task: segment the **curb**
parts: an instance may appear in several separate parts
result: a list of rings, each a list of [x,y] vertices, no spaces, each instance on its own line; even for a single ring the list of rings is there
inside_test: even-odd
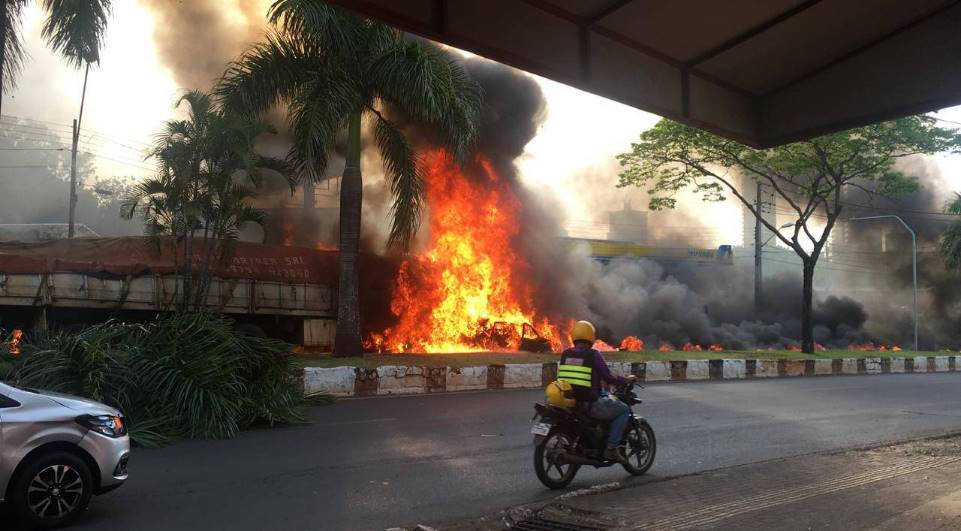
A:
[[[349,366],[329,368],[305,367],[303,378],[305,395],[328,394],[339,397],[426,394],[461,391],[542,388],[557,377],[557,362],[527,364],[499,364],[465,367],[386,366],[369,369]],[[615,375],[635,374],[640,382],[668,382],[841,375],[946,372],[959,372],[959,356],[884,357],[803,360],[727,359],[633,362],[613,362],[607,363]]]

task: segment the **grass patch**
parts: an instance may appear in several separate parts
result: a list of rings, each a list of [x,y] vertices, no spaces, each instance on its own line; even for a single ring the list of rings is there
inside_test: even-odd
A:
[[[522,352],[508,353],[484,352],[478,353],[443,354],[380,354],[361,357],[333,358],[330,354],[310,355],[297,355],[294,362],[302,367],[326,367],[353,366],[365,368],[372,368],[389,365],[441,367],[445,366],[456,367],[497,364],[514,364],[556,362],[559,358],[559,354],[538,354]],[[875,357],[908,357],[945,355],[950,353],[944,352],[881,351],[867,352],[855,352],[844,350],[831,350],[814,354],[807,354],[782,350],[769,350],[759,351],[751,351],[696,352],[674,351],[608,352],[604,353],[605,360],[613,362],[632,362],[719,359],[781,359],[796,360]]]

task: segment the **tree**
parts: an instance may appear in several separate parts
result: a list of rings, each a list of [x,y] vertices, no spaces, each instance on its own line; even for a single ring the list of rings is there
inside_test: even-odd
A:
[[[334,355],[350,356],[362,353],[359,307],[357,262],[362,208],[361,127],[364,117],[372,123],[375,142],[383,159],[393,199],[389,244],[407,249],[419,225],[423,196],[422,163],[402,129],[382,111],[387,107],[431,128],[455,158],[465,156],[478,130],[480,90],[458,63],[436,47],[407,39],[396,30],[312,0],[275,0],[267,15],[273,28],[264,42],[253,47],[229,67],[217,90],[227,109],[260,114],[278,104],[286,105],[293,145],[287,158],[308,183],[323,178],[337,135],[346,130],[347,144],[340,199],[340,263],[337,325]]]
[[[40,4],[47,14],[42,30],[42,36],[53,50],[60,53],[70,66],[78,68],[99,62],[99,50],[102,45],[107,22],[111,8],[111,0],[40,0]],[[0,105],[4,93],[15,88],[25,54],[20,33],[21,18],[28,0],[1,0],[0,5]]]
[[[871,195],[894,195],[917,190],[917,180],[895,169],[896,160],[909,156],[955,150],[961,146],[961,136],[956,131],[937,127],[932,117],[913,116],[763,150],[754,149],[724,138],[668,120],[663,120],[641,135],[639,143],[632,144],[632,151],[617,156],[623,168],[618,186],[648,185],[651,209],[674,208],[676,193],[689,188],[706,200],[724,200],[726,192],[732,194],[781,241],[799,256],[803,264],[802,329],[802,351],[814,353],[812,310],[814,270],[819,257],[846,204],[844,189],[853,188]],[[793,233],[784,235],[762,215],[739,188],[732,171],[745,175],[772,188],[778,200],[788,205],[795,217]]]
[[[175,270],[183,274],[183,289],[178,302],[179,309],[202,308],[206,301],[212,263],[227,259],[240,229],[245,223],[264,223],[263,213],[250,207],[249,201],[265,170],[274,170],[289,178],[290,172],[286,162],[257,154],[253,149],[254,138],[274,130],[265,123],[222,111],[207,93],[191,91],[184,94],[177,103],[178,108],[186,103],[189,119],[168,121],[164,124],[148,157],[157,159],[158,174],[135,185],[123,202],[121,216],[130,220],[139,208],[144,222],[145,232],[157,246],[168,240],[173,251]],[[199,256],[193,255],[199,237]]]
[[[939,245],[939,251],[945,261],[945,265],[950,269],[958,270],[961,269],[961,221],[954,221],[942,234]],[[954,199],[945,204],[944,213],[961,216],[961,193],[956,192]]]

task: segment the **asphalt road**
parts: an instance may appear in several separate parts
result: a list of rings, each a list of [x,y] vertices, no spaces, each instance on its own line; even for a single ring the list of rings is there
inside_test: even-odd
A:
[[[390,526],[490,512],[508,505],[533,501],[551,496],[538,482],[532,470],[532,446],[528,432],[533,403],[542,397],[541,391],[506,391],[350,400],[311,410],[312,425],[246,432],[233,441],[189,441],[161,450],[136,450],[130,462],[131,478],[122,489],[95,500],[77,529],[167,530],[172,529],[292,530],[383,529]],[[658,454],[650,476],[661,477],[785,456],[961,429],[961,373],[941,374],[836,377],[647,385],[639,411],[649,419],[658,436]],[[621,469],[584,469],[571,487],[625,479]]]

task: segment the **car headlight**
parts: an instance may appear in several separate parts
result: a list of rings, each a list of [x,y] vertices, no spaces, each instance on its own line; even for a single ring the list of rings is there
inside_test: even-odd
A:
[[[82,426],[106,436],[116,438],[124,436],[127,432],[123,418],[119,416],[109,415],[82,415],[76,418],[76,422]]]

